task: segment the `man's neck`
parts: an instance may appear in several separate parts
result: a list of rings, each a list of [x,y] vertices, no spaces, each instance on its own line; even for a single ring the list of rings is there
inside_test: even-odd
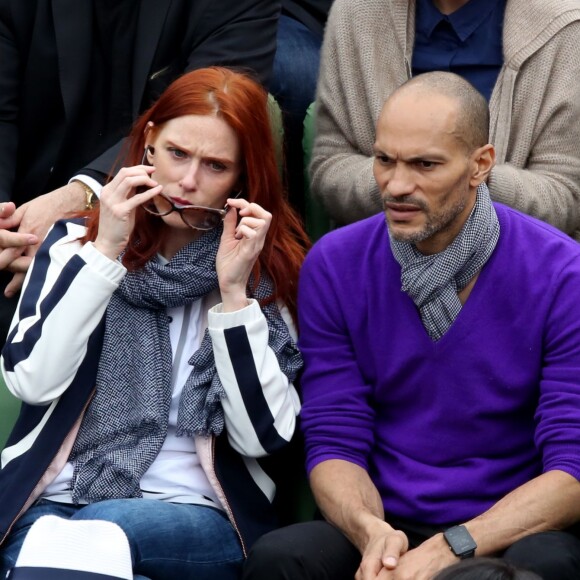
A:
[[[433,2],[438,9],[442,14],[448,15],[454,12],[469,2],[469,0],[433,0]]]

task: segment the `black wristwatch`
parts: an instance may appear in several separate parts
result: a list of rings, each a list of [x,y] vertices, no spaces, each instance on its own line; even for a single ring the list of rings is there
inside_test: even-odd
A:
[[[454,555],[462,559],[474,557],[477,544],[464,525],[458,525],[447,529],[444,533],[444,537]]]

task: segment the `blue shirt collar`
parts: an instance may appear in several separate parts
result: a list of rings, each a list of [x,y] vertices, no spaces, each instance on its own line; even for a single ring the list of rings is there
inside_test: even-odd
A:
[[[432,0],[417,0],[417,20],[416,27],[424,31],[429,38],[438,24],[442,21],[448,21],[459,39],[463,42],[480,26],[495,8],[498,3],[506,0],[470,0],[463,6],[450,15],[444,15],[437,8]]]

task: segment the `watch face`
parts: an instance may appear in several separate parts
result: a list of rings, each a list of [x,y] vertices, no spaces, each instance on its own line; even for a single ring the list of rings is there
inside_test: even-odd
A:
[[[477,545],[467,530],[464,526],[454,526],[446,531],[444,535],[451,549],[455,555],[460,557],[471,556],[477,547]]]

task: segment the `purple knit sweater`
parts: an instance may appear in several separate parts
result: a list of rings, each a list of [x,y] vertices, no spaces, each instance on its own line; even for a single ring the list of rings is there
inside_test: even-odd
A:
[[[428,524],[463,522],[483,512],[507,493],[543,472],[558,469],[580,479],[580,245],[548,225],[496,203],[501,229],[500,239],[457,319],[438,343],[429,339],[413,301],[401,291],[400,267],[392,255],[383,215],[378,215],[326,235],[311,251],[302,270],[299,295],[300,345],[307,365],[302,380],[304,401],[301,421],[306,437],[308,470],[328,459],[346,459],[368,470],[380,493],[387,514]]]

